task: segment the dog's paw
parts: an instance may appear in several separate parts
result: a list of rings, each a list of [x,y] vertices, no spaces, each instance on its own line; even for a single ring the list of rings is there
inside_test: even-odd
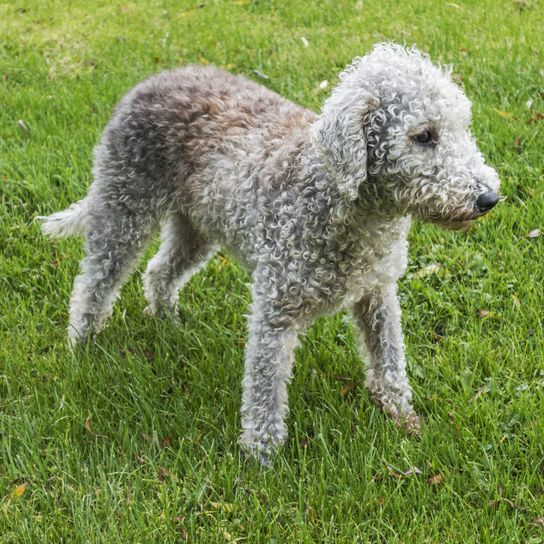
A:
[[[409,435],[414,436],[420,436],[421,430],[421,419],[415,412],[411,412],[407,414],[399,414],[394,417],[394,420],[398,428],[404,431]]]
[[[251,445],[244,443],[241,439],[240,444],[242,449],[247,459],[255,461],[260,465],[265,468],[270,468],[272,465],[272,457],[273,453],[270,449],[265,447],[261,444],[251,444]]]
[[[177,325],[182,324],[183,320],[182,319],[180,307],[177,304],[173,306],[159,305],[149,305],[143,310],[146,315],[172,322],[172,323]]]
[[[247,458],[252,459],[257,462],[263,467],[268,468],[272,466],[272,461],[280,442],[273,442],[269,440],[259,440],[258,436],[253,435],[253,433],[244,432],[240,437],[239,442],[240,445]]]

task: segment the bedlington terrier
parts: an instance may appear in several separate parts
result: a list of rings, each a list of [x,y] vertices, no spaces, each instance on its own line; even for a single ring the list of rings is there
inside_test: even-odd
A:
[[[95,150],[93,182],[86,197],[65,210],[44,218],[43,231],[51,236],[84,235],[86,253],[73,288],[68,331],[71,344],[87,339],[104,325],[118,292],[160,223],[162,243],[142,278],[151,313],[175,316],[179,290],[222,244],[250,270],[252,298],[243,384],[241,444],[266,465],[274,449],[286,438],[287,386],[291,376],[297,337],[317,316],[351,309],[366,364],[366,385],[377,404],[399,424],[412,431],[420,424],[412,406],[412,392],[407,377],[397,284],[407,265],[407,234],[413,218],[457,229],[466,227],[497,204],[499,180],[495,171],[485,163],[470,132],[471,104],[446,70],[436,67],[419,51],[392,44],[377,44],[369,54],[349,64],[318,116],[253,82],[214,67],[191,66],[158,74],[135,87],[119,102]]]

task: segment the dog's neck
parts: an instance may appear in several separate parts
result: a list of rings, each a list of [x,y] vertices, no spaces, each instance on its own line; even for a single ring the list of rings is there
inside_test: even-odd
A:
[[[328,232],[329,243],[341,245],[345,254],[360,254],[365,248],[386,246],[400,239],[405,238],[410,224],[410,216],[399,211],[391,211],[390,206],[380,205],[381,200],[376,188],[379,180],[373,178],[363,181],[356,199],[352,200],[346,198],[342,193],[337,182],[315,147],[306,141],[293,141],[289,164],[285,166],[284,174],[288,190],[295,190],[299,195],[297,199],[314,217],[310,220],[325,227],[323,232]],[[377,238],[383,242],[376,244]]]

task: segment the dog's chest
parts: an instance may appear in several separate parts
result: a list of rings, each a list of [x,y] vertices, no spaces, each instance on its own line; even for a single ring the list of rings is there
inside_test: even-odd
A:
[[[352,254],[348,262],[344,264],[345,284],[345,293],[340,305],[344,308],[350,306],[365,294],[384,285],[396,282],[403,274],[407,266],[408,243],[406,237],[409,226],[409,220],[396,225],[391,231],[375,236],[370,236],[361,241],[359,251]]]

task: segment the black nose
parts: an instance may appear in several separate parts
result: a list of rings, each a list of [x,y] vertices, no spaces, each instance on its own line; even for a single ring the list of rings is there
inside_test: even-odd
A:
[[[480,195],[477,199],[476,204],[480,212],[486,212],[492,209],[499,201],[499,195],[492,191],[488,192]]]

